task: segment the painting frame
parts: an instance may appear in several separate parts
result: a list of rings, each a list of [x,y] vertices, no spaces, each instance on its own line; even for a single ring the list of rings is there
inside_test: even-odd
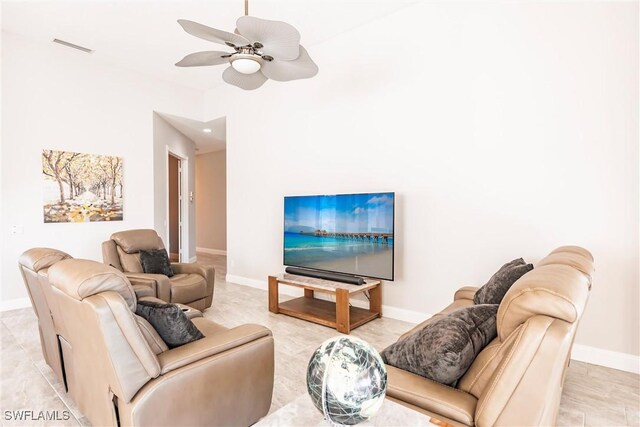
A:
[[[44,223],[123,221],[124,183],[123,158],[116,156],[47,149],[42,149],[43,204],[43,217]]]

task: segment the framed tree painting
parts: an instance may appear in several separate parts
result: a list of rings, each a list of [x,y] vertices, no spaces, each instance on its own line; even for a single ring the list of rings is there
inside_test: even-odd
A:
[[[44,182],[44,194],[43,209],[44,223],[110,221],[123,221],[123,159],[120,157],[51,150],[42,150],[42,171]]]

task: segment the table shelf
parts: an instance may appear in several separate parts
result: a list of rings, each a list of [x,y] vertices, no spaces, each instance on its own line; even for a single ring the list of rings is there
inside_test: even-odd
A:
[[[309,280],[309,278],[287,274],[287,275],[269,276],[269,310],[274,313],[280,313],[333,328],[343,333],[347,334],[353,329],[382,316],[381,305],[381,281],[369,281],[362,287],[324,280]],[[278,289],[279,285],[285,285],[303,288],[305,296],[279,303]],[[348,297],[365,291],[370,292],[369,309],[351,306]],[[335,302],[313,297],[316,292],[335,296]]]

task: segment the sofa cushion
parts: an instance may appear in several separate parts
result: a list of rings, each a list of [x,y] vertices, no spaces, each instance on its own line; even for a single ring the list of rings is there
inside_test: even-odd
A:
[[[474,424],[474,416],[477,403],[477,399],[469,393],[444,385],[418,375],[387,365],[387,372],[388,384],[386,396],[392,399],[397,399],[402,402],[406,402],[417,407],[459,423],[470,426]]]
[[[160,249],[164,248],[162,241],[154,229],[136,229],[134,230],[130,230],[114,233],[111,235],[111,239],[122,249],[129,254],[136,253],[143,249]]]
[[[521,257],[505,264],[491,277],[487,283],[477,290],[473,299],[475,304],[500,304],[504,296],[511,286],[522,276],[533,269],[533,264],[526,264]]]
[[[140,252],[140,262],[144,273],[151,274],[161,274],[171,278],[174,274],[166,249],[156,249],[146,250],[142,249]]]
[[[583,273],[589,279],[589,288],[591,288],[592,277],[594,273],[593,261],[578,253],[566,252],[554,252],[544,258],[537,263],[536,268],[547,265],[552,265],[556,264],[563,265],[567,265]]]
[[[130,282],[124,274],[116,269],[95,261],[79,259],[65,259],[54,264],[48,270],[48,277],[51,285],[72,298],[81,301],[99,293],[111,291],[120,294],[131,311],[136,311],[136,297]]]
[[[131,254],[126,253],[126,252],[118,246],[116,247],[120,262],[123,272],[130,273],[143,273],[142,265],[141,265],[139,252]]]
[[[487,305],[481,304],[460,309],[452,312],[430,323],[421,330],[387,347],[381,354],[385,363],[444,384],[454,384],[466,371],[473,362],[476,356],[496,335],[496,315],[499,305]]]
[[[205,337],[188,317],[183,313],[182,309],[174,304],[166,304],[149,301],[140,300],[135,313],[147,320],[153,327],[170,349],[189,343]]]
[[[518,280],[508,292],[498,310],[497,319],[498,334],[501,340],[505,340],[514,330],[534,316],[545,316],[561,320],[568,323],[573,323],[579,320],[584,310],[588,298],[590,281],[588,277],[580,271],[568,265],[553,264],[537,267],[530,273]]]
[[[199,274],[177,274],[171,278],[171,301],[186,304],[196,301],[205,297],[207,293],[207,284],[205,279]]]
[[[49,267],[62,260],[72,258],[69,254],[56,249],[48,248],[33,248],[24,252],[18,259],[19,264],[31,270],[36,272]]]
[[[550,254],[561,253],[570,253],[577,254],[585,258],[593,263],[594,259],[591,252],[582,247],[569,245],[570,246],[562,246],[557,248],[553,250]]]
[[[155,291],[153,287],[145,284],[133,284],[132,282],[132,287],[137,298],[139,299],[143,297],[151,297],[155,296]]]

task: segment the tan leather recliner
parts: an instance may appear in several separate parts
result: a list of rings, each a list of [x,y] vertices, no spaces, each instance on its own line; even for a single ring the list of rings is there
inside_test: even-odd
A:
[[[32,248],[23,253],[19,258],[19,268],[29,295],[31,303],[38,320],[38,326],[43,356],[45,361],[50,367],[60,382],[65,385],[64,374],[64,368],[58,338],[58,332],[55,324],[50,286],[46,278],[49,267],[62,260],[72,258],[69,254],[55,249],[47,248]]]
[[[192,320],[206,338],[169,350],[149,323],[135,314],[136,296],[127,277],[116,269],[93,261],[68,259],[55,264],[48,270],[53,299],[60,309],[60,327],[65,338],[61,341],[71,396],[93,425],[108,426],[178,426],[250,425],[266,415],[271,403],[274,373],[274,342],[271,332],[263,326],[248,324],[229,329],[201,317]]]
[[[104,263],[124,272],[131,282],[138,296],[153,296],[168,302],[185,304],[202,311],[211,306],[213,297],[215,274],[214,267],[193,263],[170,263],[175,274],[172,278],[159,274],[144,274],[140,260],[140,250],[165,249],[162,240],[153,229],[140,229],[119,232],[112,234],[109,240],[102,243],[102,251]]]
[[[577,327],[588,299],[593,271],[593,257],[586,249],[573,246],[564,246],[553,251],[511,287],[500,304],[497,315],[497,337],[480,352],[469,369],[459,381],[456,389],[388,365],[388,398],[430,415],[436,419],[454,426],[473,426],[516,425],[520,426],[555,425],[565,376]],[[476,287],[464,287],[456,292],[453,303],[439,313],[406,333],[400,339],[415,332],[436,319],[457,309],[472,305]]]

